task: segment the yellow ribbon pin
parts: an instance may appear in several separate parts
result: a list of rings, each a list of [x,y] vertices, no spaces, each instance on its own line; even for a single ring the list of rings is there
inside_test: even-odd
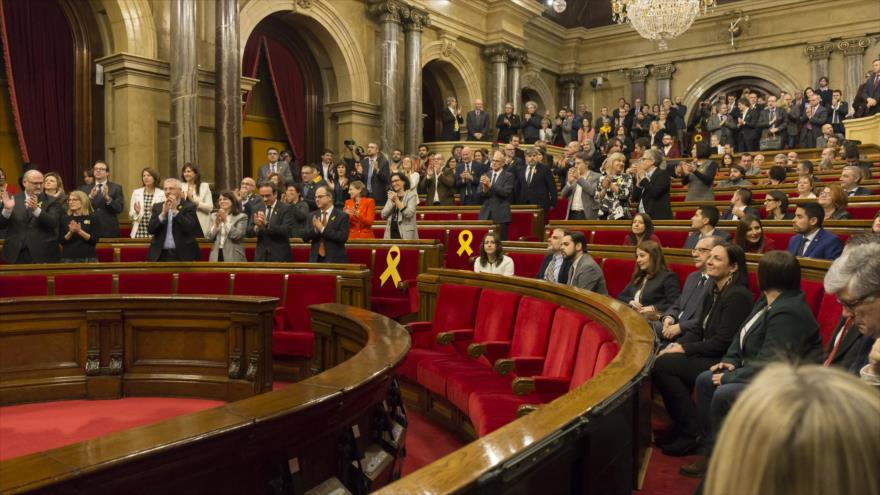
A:
[[[390,276],[396,288],[399,285],[401,281],[400,275],[397,269],[401,255],[399,247],[394,244],[389,250],[386,256],[386,261],[387,267],[380,277],[380,286],[384,286],[384,285]]]
[[[464,230],[459,233],[458,240],[460,246],[457,252],[457,256],[462,256],[463,251],[469,256],[473,254],[473,251],[471,247],[471,243],[473,239],[473,233],[469,230]]]
[[[703,139],[702,135],[700,134],[696,134],[693,139],[694,142],[701,142]]]

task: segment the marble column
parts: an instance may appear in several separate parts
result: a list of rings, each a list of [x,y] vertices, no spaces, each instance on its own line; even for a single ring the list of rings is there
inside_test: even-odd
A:
[[[805,53],[811,62],[812,78],[809,85],[812,86],[818,83],[819,78],[829,76],[828,71],[829,60],[834,47],[833,43],[827,42],[820,43],[809,45],[805,48]]]
[[[239,0],[217,0],[215,26],[215,79],[215,189],[219,191],[236,189],[241,181],[243,171],[242,158],[241,73],[239,31]]]
[[[865,72],[863,61],[865,52],[873,40],[867,37],[856,38],[837,41],[836,48],[844,54],[844,82],[842,100],[851,102],[855,96],[859,86],[865,79]]]
[[[172,174],[179,174],[181,168],[186,162],[198,163],[198,82],[196,14],[196,2],[189,0],[172,0],[171,9],[170,85],[171,107],[170,138],[170,163]]]
[[[647,67],[637,67],[639,68],[625,69],[621,70],[630,84],[630,100],[640,99],[642,102],[646,102],[646,80],[650,72]],[[636,109],[637,112],[640,109]]]
[[[577,97],[577,90],[582,85],[583,77],[579,74],[565,74],[559,76],[557,82],[561,89],[562,95],[561,101],[563,105],[568,106],[573,112],[577,111],[576,103]]]
[[[671,92],[670,83],[672,76],[676,69],[675,65],[671,63],[668,64],[664,64],[656,65],[651,68],[651,73],[657,81],[657,102],[661,103],[664,98],[671,98]]]
[[[508,94],[507,89],[508,85],[507,74],[507,70],[508,54],[510,50],[508,46],[501,44],[489,46],[482,53],[489,59],[492,76],[491,80],[492,96],[492,100],[489,109],[495,116],[503,112]]]
[[[525,64],[527,60],[527,52],[519,49],[511,49],[508,54],[508,93],[507,98],[512,104],[514,109],[514,113],[520,114],[522,110],[521,97],[521,75]]]
[[[400,132],[398,102],[398,90],[399,72],[398,68],[399,42],[402,15],[409,9],[398,0],[381,0],[372,2],[368,11],[380,21],[382,34],[381,39],[380,90],[380,98],[382,121],[380,135],[381,149],[385,152],[390,154],[391,149],[399,147],[399,138]]]
[[[405,34],[405,66],[404,91],[407,96],[405,115],[405,141],[404,152],[415,154],[422,139],[423,131],[421,41],[423,27],[430,25],[429,14],[425,11],[411,6],[406,13],[403,23]]]

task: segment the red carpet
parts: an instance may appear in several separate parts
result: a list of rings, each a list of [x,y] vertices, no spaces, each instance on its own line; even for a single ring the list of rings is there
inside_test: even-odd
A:
[[[458,449],[465,445],[459,438],[444,428],[436,425],[418,413],[407,409],[407,417],[409,424],[406,440],[407,457],[404,459],[402,471],[403,476],[413,472]]]
[[[225,402],[195,399],[171,398],[126,398],[118,400],[94,401],[82,400],[42,403],[0,407],[0,461],[36,452],[55,448],[138,426],[154,423],[170,418],[224,405]]]

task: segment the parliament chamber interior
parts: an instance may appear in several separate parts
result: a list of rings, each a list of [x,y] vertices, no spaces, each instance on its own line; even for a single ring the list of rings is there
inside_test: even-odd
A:
[[[880,493],[880,63],[880,4],[874,0],[261,0],[0,0],[0,494],[160,493],[351,494],[701,494]]]

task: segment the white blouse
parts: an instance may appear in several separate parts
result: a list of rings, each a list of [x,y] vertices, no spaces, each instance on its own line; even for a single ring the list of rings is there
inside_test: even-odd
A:
[[[512,259],[506,255],[502,255],[502,259],[501,263],[496,265],[489,263],[485,267],[481,265],[479,256],[474,263],[474,272],[479,273],[500,274],[510,276],[514,276],[514,263]]]
[[[209,185],[205,182],[201,182],[198,193],[193,194],[192,200],[196,207],[197,216],[204,236],[212,227],[211,216],[214,206]],[[182,194],[185,198],[189,186],[186,182],[182,182],[181,187]]]

